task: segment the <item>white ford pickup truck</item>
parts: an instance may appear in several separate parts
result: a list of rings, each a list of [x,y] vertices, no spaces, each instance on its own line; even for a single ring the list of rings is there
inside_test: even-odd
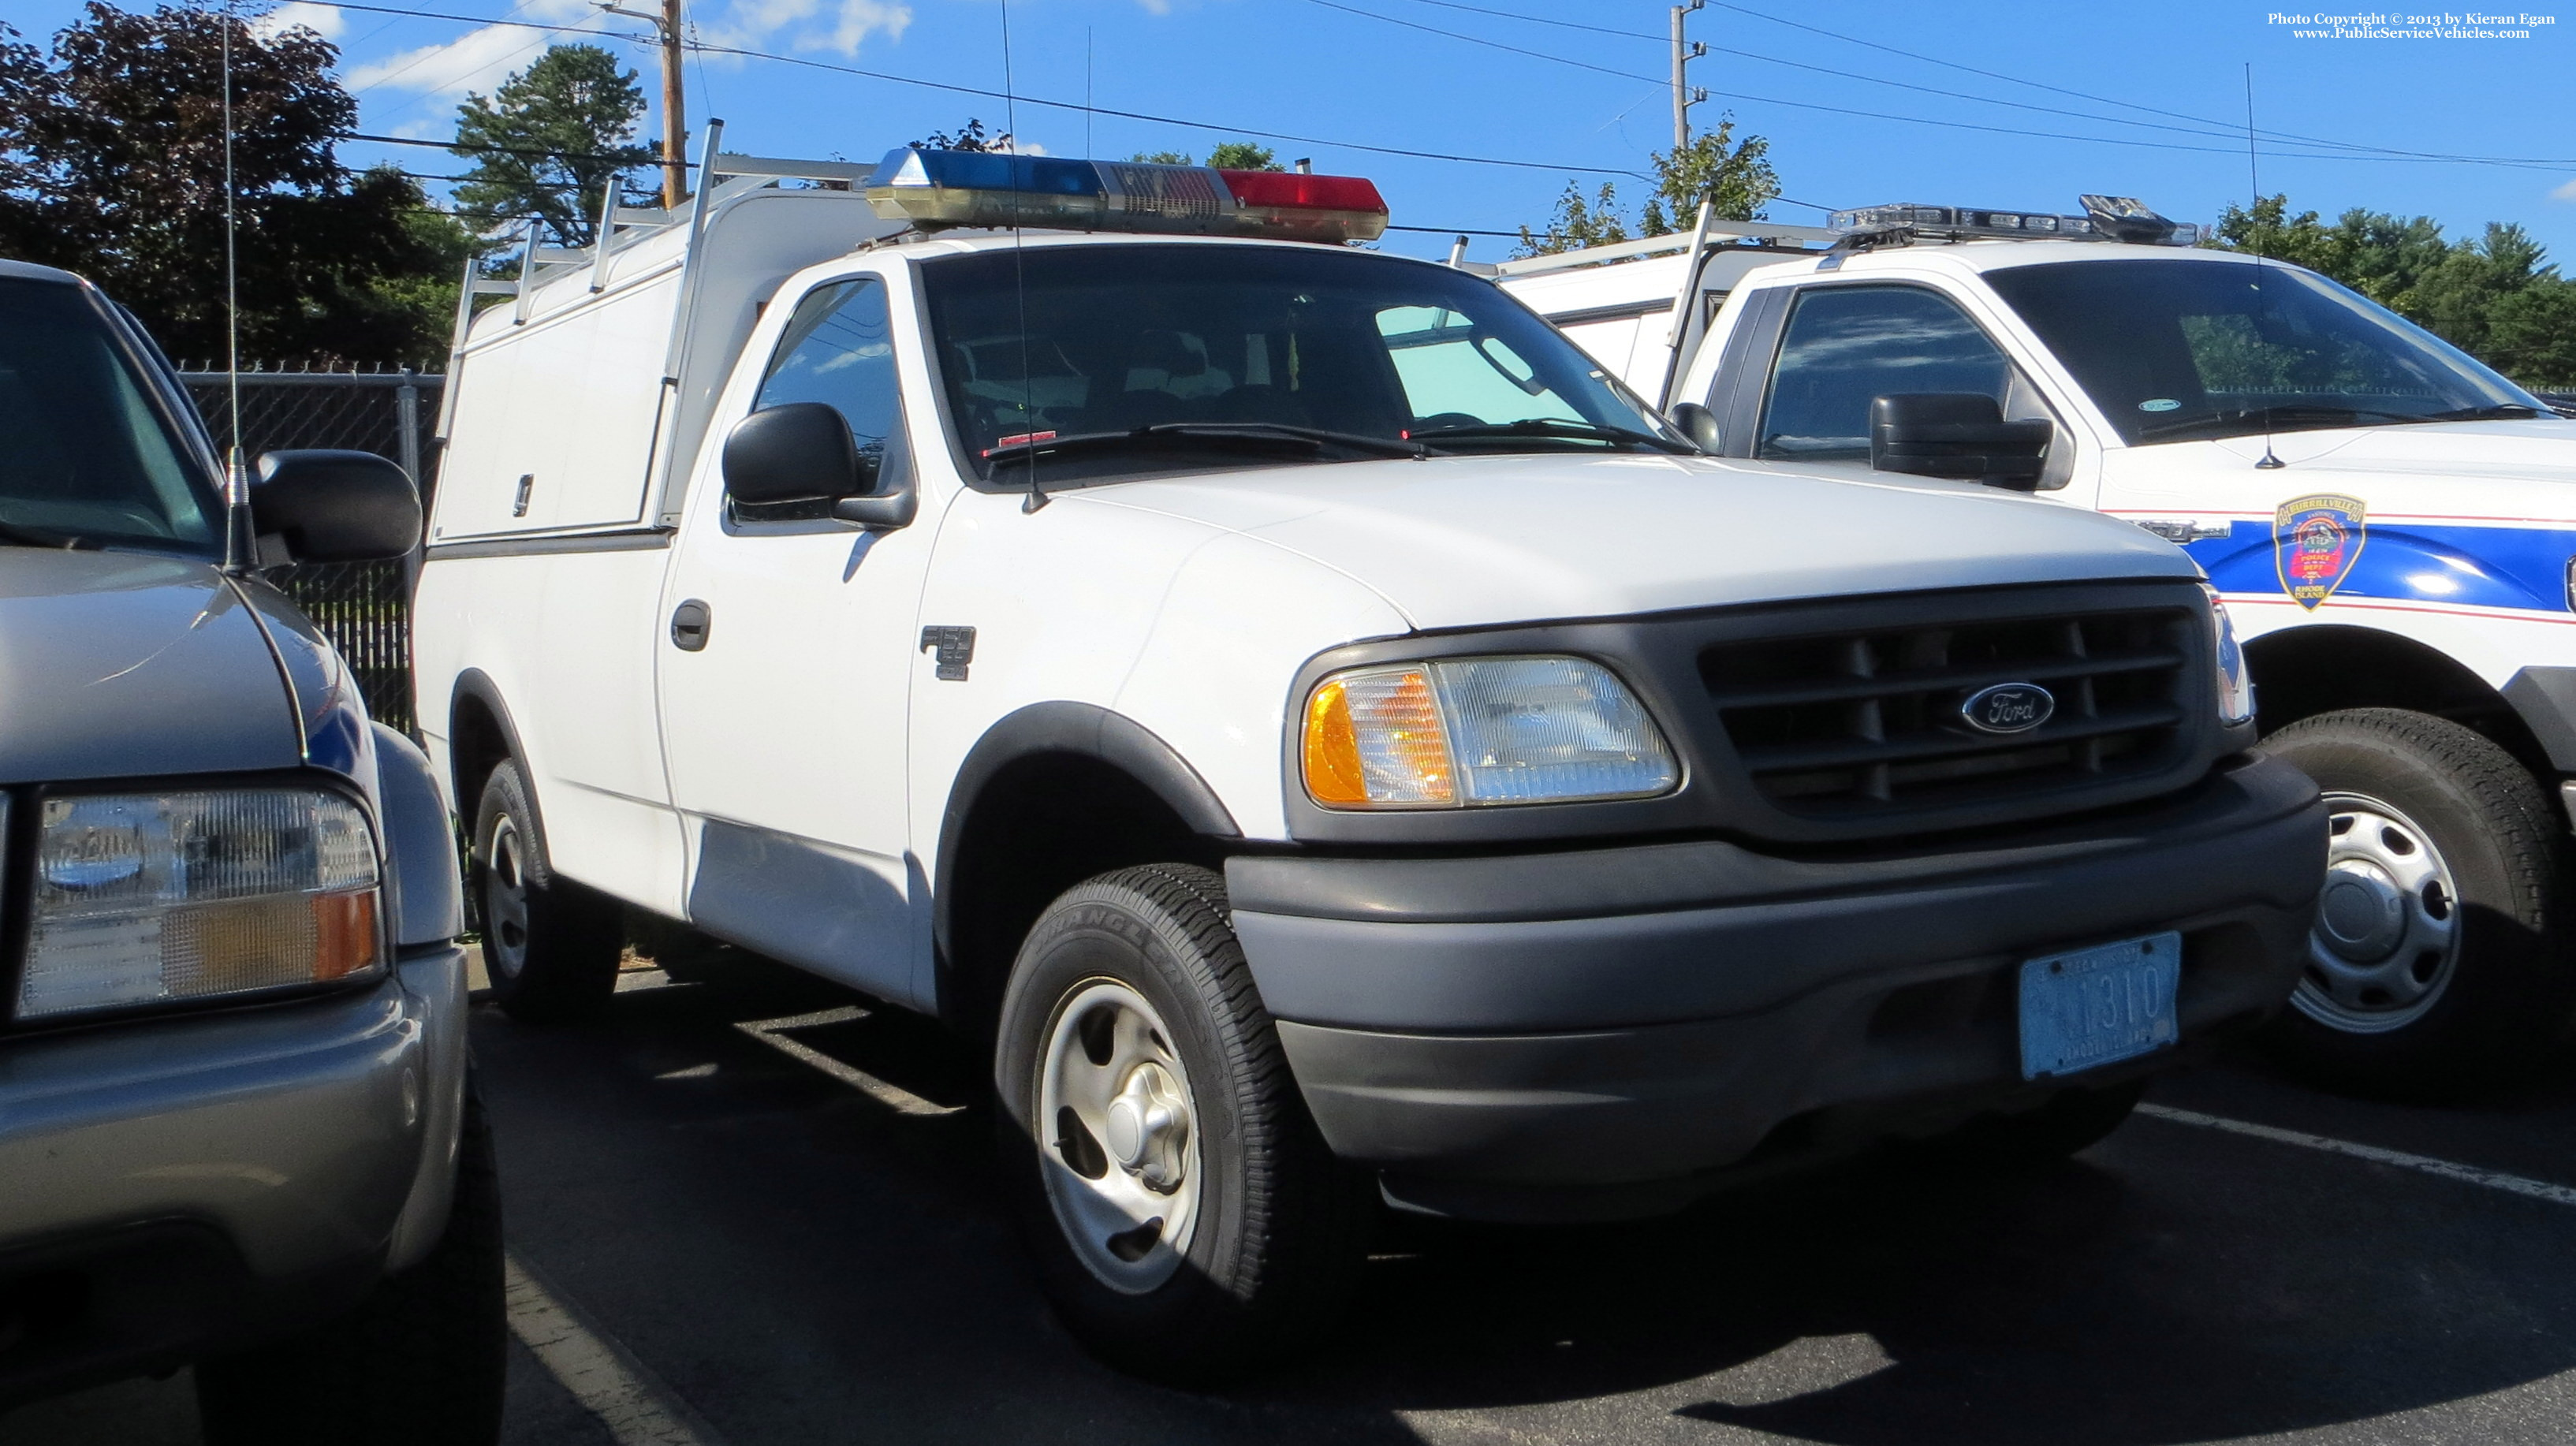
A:
[[[2332,809],[2331,868],[2299,988],[2268,1042],[2311,1074],[2346,1087],[2438,1099],[2494,1086],[2557,1060],[2576,1021],[2576,891],[2567,842],[2576,778],[2576,424],[2456,349],[2345,288],[2300,268],[2188,245],[2198,235],[2122,198],[2088,197],[2084,216],[1900,204],[1837,214],[1832,229],[1702,221],[1703,235],[1740,234],[1757,245],[1695,246],[1686,236],[1504,264],[1499,281],[1729,457],[1773,463],[1800,476],[1890,479],[1932,469],[1890,454],[1872,406],[1884,395],[1979,409],[1991,443],[2019,428],[2037,451],[1985,475],[2056,505],[2101,511],[2185,545],[2234,612],[2259,700],[2263,746],[2316,778]],[[1975,426],[1965,412],[1930,426]]]
[[[1488,280],[1362,249],[1386,215],[1366,180],[903,149],[877,167],[708,155],[708,190],[676,218],[607,216],[592,252],[529,251],[517,295],[461,325],[415,629],[420,718],[472,838],[495,993],[523,1017],[570,1016],[606,1001],[622,902],[943,1018],[990,1053],[1008,1178],[1052,1300],[1091,1348],[1136,1371],[1190,1380],[1256,1365],[1330,1321],[1379,1205],[1501,1221],[1602,1219],[1669,1209],[1730,1181],[1907,1136],[2021,1156],[2078,1150],[2120,1123],[2150,1070],[2283,1004],[2323,873],[2325,816],[2303,775],[2249,755],[2251,705],[2225,617],[2182,552],[2128,524],[1964,482],[1939,490],[1709,456]]]

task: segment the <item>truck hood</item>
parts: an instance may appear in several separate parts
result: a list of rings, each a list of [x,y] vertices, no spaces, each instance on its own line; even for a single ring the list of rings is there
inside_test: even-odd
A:
[[[2426,513],[2446,518],[2576,521],[2576,436],[2576,420],[2545,419],[2399,425],[2285,433],[2271,438],[2272,453],[2285,464],[2262,490],[2288,496],[2341,491],[2362,498],[2376,514]],[[2239,482],[2264,455],[2265,440],[2259,436],[2124,449],[2106,454],[2106,466],[2124,475],[2126,490],[2198,492],[2212,473]]]
[[[302,759],[301,733],[271,645],[251,611],[215,568],[204,563],[134,554],[0,547],[0,783],[196,774],[293,767]]]
[[[1547,454],[1350,462],[1143,481],[1093,488],[1064,499],[1154,510],[1254,537],[1339,570],[1381,593],[1418,629],[1480,626],[1935,588],[2199,575],[2182,552],[2122,521],[1991,488],[1815,476],[1708,458]]]

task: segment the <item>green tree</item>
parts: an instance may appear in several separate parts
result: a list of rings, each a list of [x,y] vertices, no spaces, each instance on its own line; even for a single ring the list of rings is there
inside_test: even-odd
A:
[[[391,166],[355,174],[338,162],[332,140],[355,124],[356,104],[330,74],[338,53],[313,31],[295,27],[264,38],[218,11],[169,5],[145,14],[94,2],[41,53],[8,30],[0,36],[0,253],[83,272],[133,310],[173,356],[210,361],[226,354],[223,48],[231,27],[239,328],[245,359],[323,363],[416,363],[444,353],[447,319],[428,326],[406,290],[443,277],[444,259],[413,224],[428,203],[417,185]]]
[[[1206,164],[1213,168],[1277,172],[1286,169],[1276,161],[1272,148],[1245,141],[1231,141],[1218,144],[1210,153]]]
[[[635,71],[621,68],[614,54],[596,45],[553,45],[531,65],[507,78],[490,97],[472,93],[458,109],[456,154],[472,163],[453,193],[461,213],[489,221],[521,216],[539,218],[555,244],[570,247],[590,246],[607,185],[614,181],[623,188],[627,174],[654,157],[633,139],[646,102]]]
[[[1517,258],[1551,254],[1628,240],[1628,232],[1619,215],[1615,184],[1605,182],[1588,202],[1577,183],[1568,180],[1542,233],[1535,234],[1526,226],[1519,228]]]
[[[2476,240],[2449,241],[2433,219],[2353,208],[2327,226],[2314,210],[2291,214],[2284,194],[2260,197],[2251,207],[2228,206],[2205,245],[2267,256],[2309,268],[2361,293],[2437,334],[2526,385],[2553,388],[2576,386],[2576,283],[2561,276],[2540,245],[2518,224],[2490,223]]]
[[[1286,169],[1275,160],[1275,153],[1271,148],[1244,141],[1231,141],[1218,144],[1210,153],[1205,164],[1212,168],[1277,172]],[[1139,163],[1188,166],[1199,164],[1190,153],[1169,150],[1131,154],[1130,160]]]
[[[970,118],[956,133],[933,132],[926,138],[910,142],[914,148],[934,150],[952,150],[970,152],[1008,152],[1014,149],[1014,137],[1009,131],[989,135],[980,119]]]
[[[1714,129],[1703,131],[1684,146],[1657,153],[1652,159],[1658,186],[1645,205],[1638,228],[1643,236],[1655,236],[1694,226],[1701,203],[1710,202],[1712,219],[1742,221],[1764,219],[1763,207],[1780,193],[1777,174],[1767,158],[1769,140],[1749,133],[1739,142],[1734,139],[1734,119],[1729,113]]]

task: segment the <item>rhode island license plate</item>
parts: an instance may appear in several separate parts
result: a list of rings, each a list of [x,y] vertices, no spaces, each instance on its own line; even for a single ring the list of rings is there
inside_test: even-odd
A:
[[[2168,933],[2025,961],[2020,970],[2019,1005],[2023,1078],[2067,1075],[2169,1046],[2178,1034],[2176,1003],[2181,952],[2179,933]]]

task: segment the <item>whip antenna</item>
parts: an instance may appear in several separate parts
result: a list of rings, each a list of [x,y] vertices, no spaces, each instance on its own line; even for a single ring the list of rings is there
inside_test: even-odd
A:
[[[2248,219],[2259,225],[2259,209],[2262,199],[2259,182],[2257,135],[2255,124],[2254,93],[2250,61],[2244,66],[2247,124],[2249,176],[2254,212]],[[2264,456],[2254,465],[2261,470],[2281,469],[2287,465],[2274,454],[2272,443],[2271,408],[2267,405],[2263,410]],[[2258,318],[2263,313],[2265,258],[2258,235],[2254,249],[2256,308]]]
[[[220,19],[222,100],[221,105],[224,200],[225,295],[229,429],[225,482],[225,568],[238,571],[248,563],[244,541],[249,485],[241,443],[242,434],[237,279],[237,236],[232,41],[237,18],[237,0],[228,0]]]
[[[1029,491],[1022,512],[1031,514],[1047,505],[1049,500],[1040,485],[1034,419],[1034,395],[1026,308],[1023,222],[1024,198],[1033,183],[1033,172],[1018,144],[1008,8],[1008,0],[1000,0],[1000,18],[1004,74],[1005,124],[1012,189],[1011,222],[1023,395],[1021,425],[1029,434],[1027,459]]]

